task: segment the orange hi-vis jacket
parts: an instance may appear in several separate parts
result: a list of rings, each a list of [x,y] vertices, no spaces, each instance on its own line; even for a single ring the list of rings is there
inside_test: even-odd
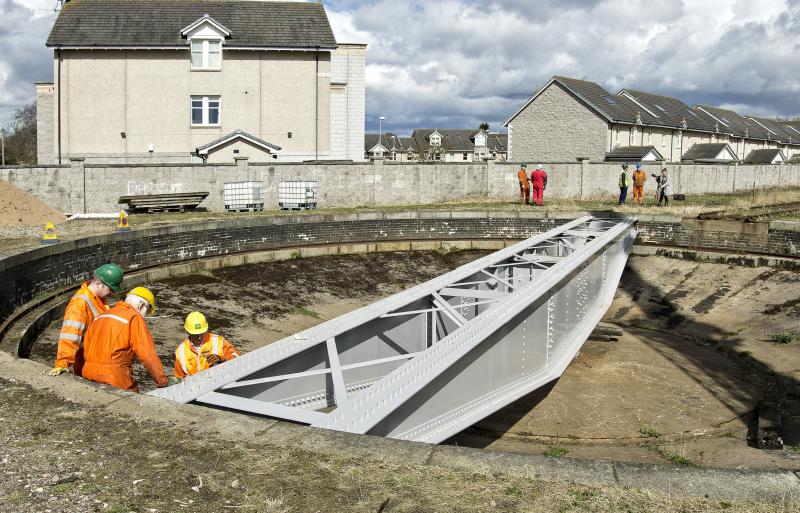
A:
[[[207,332],[199,349],[194,346],[187,337],[176,349],[174,372],[175,376],[181,378],[198,373],[211,367],[206,360],[206,356],[213,354],[219,356],[221,360],[226,361],[230,360],[239,356],[235,347],[231,344],[222,336]]]
[[[97,317],[86,333],[84,344],[84,357],[85,361],[82,372],[84,378],[96,382],[109,384],[115,387],[138,392],[138,384],[133,376],[132,369],[134,354],[160,388],[166,386],[168,381],[156,351],[155,344],[142,316],[134,307],[125,302],[119,302],[107,312]]]
[[[67,368],[75,363],[77,353],[83,340],[86,329],[91,325],[95,318],[109,309],[106,303],[98,297],[88,288],[89,282],[85,282],[73,296],[67,305],[58,343],[57,356],[54,367]]]
[[[521,168],[518,172],[518,179],[520,184],[523,188],[528,189],[529,187],[529,183],[527,174],[525,170]]]
[[[634,184],[636,187],[640,187],[644,186],[647,176],[645,172],[641,170],[636,170],[638,171],[634,171],[633,176]]]

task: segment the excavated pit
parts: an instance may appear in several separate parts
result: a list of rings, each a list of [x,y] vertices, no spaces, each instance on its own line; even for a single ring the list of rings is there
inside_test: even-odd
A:
[[[797,340],[781,345],[770,340],[778,332],[800,332],[800,273],[766,267],[751,268],[650,256],[631,256],[613,303],[604,320],[624,327],[624,335],[617,341],[588,341],[561,379],[525,397],[454,437],[447,443],[499,450],[655,463],[671,462],[721,467],[800,468],[800,455],[791,447],[800,445],[800,408],[797,401],[786,401],[782,413],[784,451],[767,451],[747,446],[755,433],[760,408],[800,381],[800,344]],[[182,320],[191,309],[205,312],[214,331],[223,334],[245,353],[437,276],[490,252],[486,251],[416,251],[316,257],[224,268],[151,284],[158,298],[158,315],[149,321],[162,360],[168,369],[174,364],[174,348],[183,339]],[[60,321],[52,323],[35,344],[30,358],[49,364],[53,361]],[[153,387],[140,366],[134,369],[143,391]]]

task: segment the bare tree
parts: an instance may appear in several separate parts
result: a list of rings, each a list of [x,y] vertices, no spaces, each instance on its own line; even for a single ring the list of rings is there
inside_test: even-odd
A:
[[[6,164],[13,164],[28,165],[35,164],[37,159],[37,154],[36,137],[37,133],[36,104],[32,103],[16,109],[10,121],[5,129],[5,138]]]

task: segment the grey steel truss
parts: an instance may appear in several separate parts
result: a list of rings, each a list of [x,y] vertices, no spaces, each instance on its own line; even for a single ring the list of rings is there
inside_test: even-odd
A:
[[[584,217],[469,263],[442,276],[209,369],[171,387],[152,391],[154,395],[185,403],[191,401],[343,431],[438,443],[561,375],[609,307],[636,235],[635,220]]]

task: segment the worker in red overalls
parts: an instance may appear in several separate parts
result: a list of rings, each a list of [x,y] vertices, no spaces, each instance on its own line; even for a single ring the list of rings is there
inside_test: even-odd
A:
[[[543,199],[543,193],[546,187],[548,176],[544,170],[542,164],[538,164],[536,169],[531,173],[532,191],[532,200],[534,205],[541,206]]]

